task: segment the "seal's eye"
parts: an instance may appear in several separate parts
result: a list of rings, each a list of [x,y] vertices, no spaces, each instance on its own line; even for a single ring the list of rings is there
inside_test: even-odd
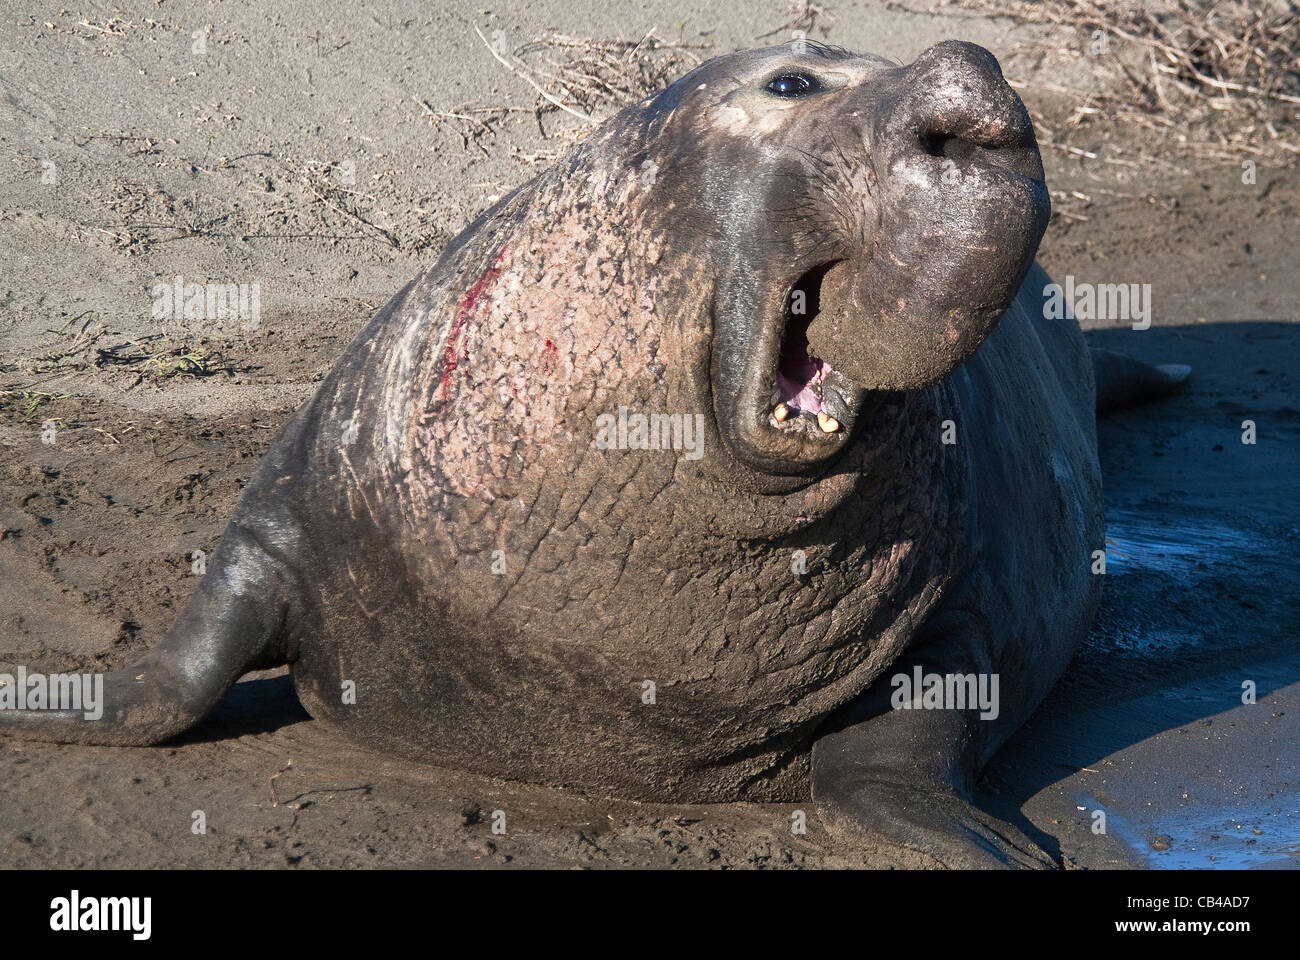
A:
[[[797,72],[781,74],[773,78],[766,84],[765,89],[774,95],[785,98],[798,98],[807,96],[822,90],[821,84],[813,77],[805,73]]]

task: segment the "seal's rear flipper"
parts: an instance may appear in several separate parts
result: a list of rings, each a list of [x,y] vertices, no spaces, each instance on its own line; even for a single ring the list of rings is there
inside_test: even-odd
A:
[[[1119,353],[1095,348],[1091,350],[1096,384],[1096,409],[1099,414],[1126,406],[1158,398],[1177,390],[1190,377],[1191,367],[1182,364],[1151,365]]]
[[[226,530],[206,576],[166,638],[135,665],[78,683],[80,698],[70,710],[66,688],[58,704],[52,702],[58,681],[50,682],[44,706],[60,709],[12,709],[17,698],[6,698],[6,709],[0,709],[0,733],[36,740],[89,744],[144,745],[162,742],[193,726],[217,703],[238,677],[249,670],[272,667],[285,662],[281,643],[284,621],[282,566],[242,527],[233,522]],[[59,674],[70,683],[75,674]],[[24,690],[23,699],[30,704],[30,695]]]

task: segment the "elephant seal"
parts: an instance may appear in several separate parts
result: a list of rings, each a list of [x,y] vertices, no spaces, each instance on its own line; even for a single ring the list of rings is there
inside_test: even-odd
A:
[[[137,664],[106,676],[101,720],[66,711],[0,710],[6,729],[28,737],[111,744],[157,744],[195,724],[246,670],[290,663],[299,697],[312,716],[377,749],[495,776],[653,801],[806,798],[839,837],[908,865],[1052,865],[1031,841],[968,802],[975,773],[1043,699],[1091,625],[1101,586],[1090,565],[1104,538],[1090,359],[1075,321],[1045,319],[1035,252],[1050,210],[1031,120],[990,53],[969,43],[941,42],[908,66],[807,42],[720,57],[610,120],[552,167],[486,212],[371,320],[315,394],[283,428],[241,501],[194,597],[165,639]]]

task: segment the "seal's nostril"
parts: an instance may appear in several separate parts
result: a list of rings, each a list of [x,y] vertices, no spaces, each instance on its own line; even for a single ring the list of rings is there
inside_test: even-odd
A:
[[[1012,90],[993,88],[972,92],[965,102],[955,102],[947,98],[936,98],[931,92],[921,91],[904,103],[898,113],[898,124],[908,129],[899,145],[935,158],[961,160],[980,158],[996,162],[1035,147],[1031,121]]]
[[[932,132],[920,134],[919,143],[922,152],[932,157],[962,161],[971,158],[980,151],[982,145],[958,135]]]
[[[946,150],[947,145],[952,138],[948,135],[938,133],[924,134],[919,139],[920,145],[923,152],[933,157],[943,157],[947,155]]]

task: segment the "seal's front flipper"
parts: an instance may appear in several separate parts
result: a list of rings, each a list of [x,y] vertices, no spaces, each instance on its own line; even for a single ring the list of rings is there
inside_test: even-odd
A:
[[[56,742],[119,745],[144,745],[162,742],[193,726],[216,704],[238,677],[249,670],[267,668],[285,662],[282,639],[284,620],[282,565],[242,526],[232,523],[226,530],[206,574],[187,607],[162,642],[131,667],[102,675],[102,687],[95,696],[95,677],[91,677],[92,702],[79,702],[77,709],[66,709],[66,704],[45,704],[59,709],[0,709],[0,732],[23,738]]]
[[[1179,364],[1150,365],[1120,353],[1095,348],[1091,349],[1096,385],[1096,409],[1099,414],[1122,407],[1159,398],[1178,389],[1190,377],[1191,367]]]
[[[858,779],[843,792],[821,790],[816,809],[830,832],[849,844],[863,850],[874,860],[908,869],[1053,869],[1058,864],[1015,827],[984,812],[948,788],[906,785],[886,780]]]
[[[1058,864],[1019,830],[974,806],[967,797],[988,742],[988,722],[975,710],[937,709],[892,709],[890,677],[913,668],[910,662],[893,670],[828,720],[814,746],[812,760],[812,794],[819,815],[834,837],[886,864],[912,868],[988,869],[993,868],[1051,869]]]

